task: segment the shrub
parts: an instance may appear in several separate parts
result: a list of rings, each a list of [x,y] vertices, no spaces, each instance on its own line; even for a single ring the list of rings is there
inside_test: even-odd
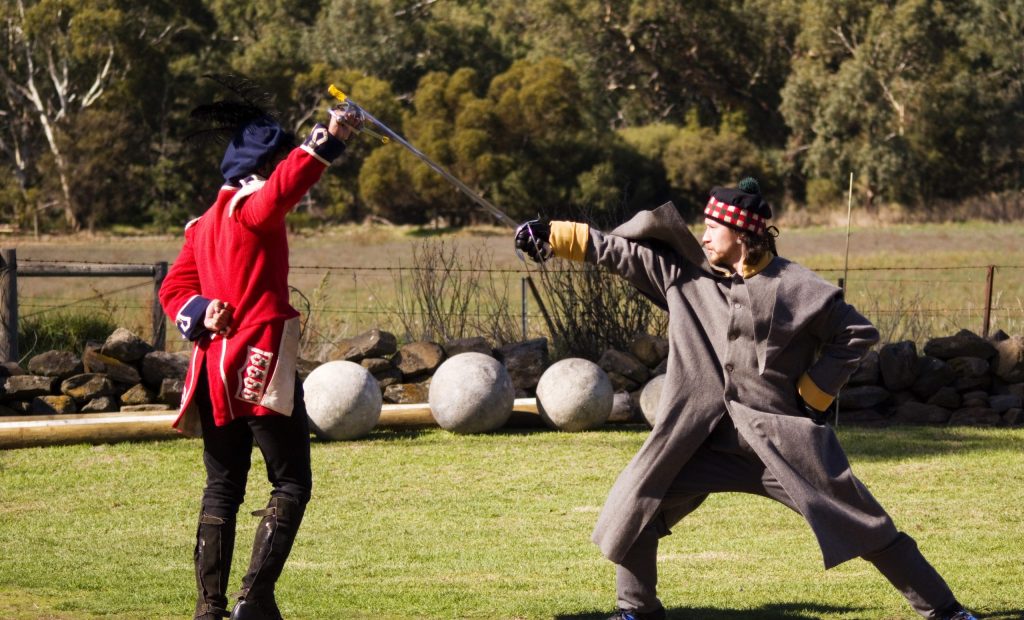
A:
[[[87,341],[94,340],[104,341],[118,326],[110,312],[57,311],[37,314],[19,320],[18,338],[19,352],[22,360],[26,360],[35,355],[52,350],[79,352],[83,350]]]

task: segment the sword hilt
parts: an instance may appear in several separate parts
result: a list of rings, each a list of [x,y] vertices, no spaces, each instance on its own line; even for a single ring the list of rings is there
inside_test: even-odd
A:
[[[390,138],[366,127],[365,124],[368,119],[368,115],[353,101],[342,91],[332,84],[328,88],[328,92],[343,105],[352,107],[357,111],[364,122],[362,126],[358,128],[349,126],[357,133],[364,133],[378,140],[383,144],[390,143]],[[332,108],[329,112],[333,116],[341,123],[340,115]]]

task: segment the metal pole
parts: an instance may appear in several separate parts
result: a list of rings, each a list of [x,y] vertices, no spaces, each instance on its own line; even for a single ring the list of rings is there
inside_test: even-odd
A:
[[[531,277],[528,274],[525,279],[540,309],[548,328],[552,339],[556,338],[556,331],[553,323],[538,290]]]
[[[985,299],[985,306],[982,331],[982,338],[988,338],[990,325],[992,306],[993,287],[995,266],[990,264],[987,268]]]
[[[845,252],[843,277],[840,281],[840,287],[845,295],[848,272],[848,264],[850,237],[851,231],[852,207],[853,174],[851,171],[849,179],[848,202],[848,212],[846,236],[846,247]]]
[[[165,261],[154,263],[153,270],[154,286],[152,308],[152,346],[157,350],[161,351],[165,349],[166,327],[166,319],[159,298],[159,293],[162,283],[168,272],[168,263]]]
[[[0,362],[17,362],[19,357],[18,341],[17,261],[16,256],[16,249],[0,249]]]
[[[527,334],[527,281],[526,277],[521,277],[521,314],[522,336],[524,341],[528,339]]]

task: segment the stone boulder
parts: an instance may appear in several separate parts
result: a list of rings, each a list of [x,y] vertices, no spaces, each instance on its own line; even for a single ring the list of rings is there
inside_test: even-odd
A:
[[[101,413],[118,411],[120,405],[117,397],[107,396],[102,396],[90,401],[80,408],[80,413]]]
[[[141,377],[137,369],[133,366],[109,356],[87,349],[83,356],[84,369],[86,373],[93,373],[106,374],[113,381],[126,385],[133,385],[141,382]]]
[[[503,346],[495,350],[495,357],[504,364],[509,373],[514,386],[520,390],[530,390],[534,389],[548,364],[548,349],[546,337]]]
[[[181,403],[184,387],[184,382],[182,379],[166,378],[161,382],[160,389],[158,393],[157,400],[166,405],[177,408]]]
[[[390,386],[401,383],[403,380],[403,376],[401,371],[395,368],[389,366],[389,368],[381,370],[372,374],[377,381],[382,391]]]
[[[954,410],[960,408],[962,404],[962,397],[956,389],[951,386],[946,386],[939,389],[926,400],[926,404],[943,407],[950,410]]]
[[[669,345],[667,339],[661,337],[644,334],[639,334],[628,345],[629,353],[648,368],[654,368],[667,358],[669,351]]]
[[[189,364],[189,356],[185,354],[173,353],[162,351],[154,351],[145,355],[142,359],[142,378],[145,384],[154,389],[159,389],[164,379],[184,379],[187,373]]]
[[[879,361],[883,385],[890,391],[895,392],[909,388],[916,380],[918,372],[916,346],[912,341],[903,341],[884,345],[879,352]]]
[[[957,378],[953,385],[958,391],[963,392],[980,389],[987,389],[991,384],[990,366],[986,359],[976,357],[958,357],[950,359],[947,363]]]
[[[72,397],[64,395],[46,395],[33,398],[31,402],[30,409],[31,413],[48,415],[69,413],[73,413],[77,412],[77,407],[75,401]]]
[[[100,348],[100,353],[126,363],[133,363],[139,361],[147,354],[153,352],[153,347],[128,329],[119,327],[110,335]]]
[[[1001,420],[999,413],[992,409],[987,407],[969,407],[959,409],[952,413],[948,421],[949,425],[992,426],[999,424]]]
[[[437,344],[430,342],[413,342],[400,348],[391,359],[391,365],[401,371],[405,379],[409,380],[423,377],[432,373],[441,365],[445,358],[444,350]]]
[[[880,380],[880,370],[879,353],[871,349],[860,362],[858,367],[850,377],[847,384],[852,387],[862,385],[877,385]]]
[[[988,406],[998,413],[1003,414],[1012,409],[1019,409],[1024,407],[1024,400],[1019,395],[1013,394],[1005,394],[1001,395],[993,395],[988,398]]]
[[[158,395],[156,391],[141,383],[139,383],[130,388],[121,395],[120,399],[123,405],[132,406],[136,405],[153,404],[156,402]]]
[[[889,420],[882,412],[877,409],[858,409],[846,410],[840,407],[839,416],[837,422],[840,424],[851,424],[867,426],[882,426],[888,424]]]
[[[595,428],[605,423],[611,414],[615,393],[607,375],[599,366],[588,360],[580,358],[565,358],[548,367],[536,387],[538,412],[546,424],[563,431],[574,432]]]
[[[890,392],[881,386],[863,385],[865,386],[848,387],[841,390],[838,396],[838,404],[841,411],[854,410],[870,409],[874,408],[890,399]]]
[[[383,400],[390,403],[401,404],[412,404],[427,403],[429,399],[430,380],[420,383],[397,383],[390,385],[383,390]]]
[[[944,424],[951,418],[951,411],[942,407],[915,402],[907,402],[897,407],[895,414],[892,419],[892,422],[908,424]]]
[[[974,357],[988,359],[995,355],[996,350],[993,344],[968,330],[962,330],[955,335],[931,339],[924,345],[924,354],[945,360],[961,357]]]
[[[63,351],[51,350],[32,357],[27,364],[28,372],[34,375],[52,377],[64,380],[83,371],[82,359],[74,353]]]
[[[85,403],[97,398],[117,395],[115,387],[106,375],[91,373],[84,373],[69,378],[62,382],[60,386],[61,393],[74,398],[77,403]]]
[[[394,369],[390,361],[384,358],[364,358],[358,363],[369,372],[374,375]]]
[[[455,339],[444,343],[443,348],[446,358],[449,358],[462,353],[473,352],[493,356],[492,353],[493,348],[487,339],[483,337],[471,337],[469,338]]]
[[[397,339],[393,334],[374,328],[352,338],[344,340],[338,344],[339,357],[348,361],[358,361],[366,357],[385,357],[395,354],[397,350]]]
[[[34,375],[17,375],[6,378],[0,398],[15,401],[28,401],[38,397],[52,394],[55,390],[59,380],[55,377],[50,377]]]
[[[9,361],[0,363],[0,378],[5,378],[10,376],[14,376],[28,374],[24,369],[20,367],[18,363],[13,361]]]
[[[1024,382],[1024,336],[1012,336],[995,344],[996,356],[992,361],[993,370],[996,376],[1008,383],[1015,383]]]
[[[626,378],[637,386],[644,384],[650,377],[650,370],[642,361],[630,354],[621,352],[614,349],[607,349],[596,364],[610,375],[613,373]]]
[[[950,385],[956,381],[956,375],[946,362],[935,357],[926,355],[918,359],[918,376],[910,388],[913,393],[922,399],[927,399],[941,388]]]
[[[608,423],[625,423],[637,421],[639,414],[639,409],[630,393],[623,391],[614,393],[612,409],[608,419]]]

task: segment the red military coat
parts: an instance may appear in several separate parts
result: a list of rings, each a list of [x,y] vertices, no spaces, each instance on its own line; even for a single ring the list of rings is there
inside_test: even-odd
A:
[[[294,386],[299,334],[299,313],[289,304],[288,273],[289,263],[285,216],[321,176],[329,162],[313,140],[314,135],[323,145],[326,131],[318,127],[306,144],[293,150],[265,181],[255,175],[242,181],[241,187],[224,185],[207,213],[186,225],[184,245],[160,289],[160,301],[166,313],[175,319],[180,330],[194,342],[178,419],[173,426],[186,434],[201,435],[198,413],[193,399],[200,371],[206,366],[215,423],[220,427],[239,417],[292,413]],[[226,336],[212,334],[201,327],[206,305],[215,298],[227,302],[234,308],[232,327]]]

